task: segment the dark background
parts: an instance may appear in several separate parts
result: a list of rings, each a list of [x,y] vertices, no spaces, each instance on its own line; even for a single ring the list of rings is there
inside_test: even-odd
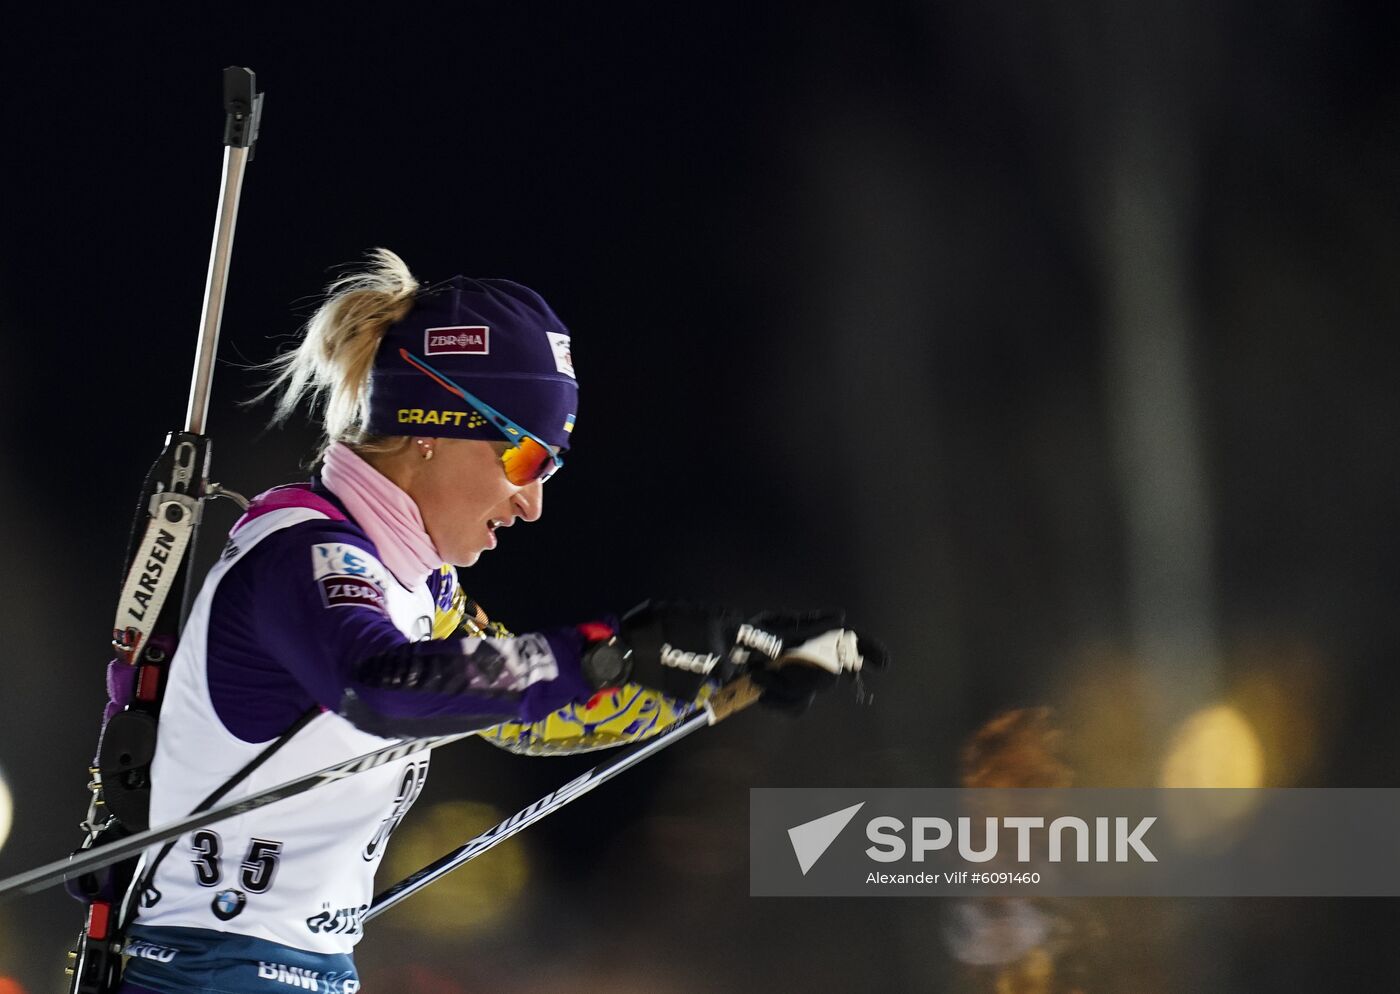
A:
[[[619,609],[649,595],[685,595],[753,607],[840,604],[896,654],[870,708],[836,692],[798,722],[752,712],[650,761],[380,922],[358,953],[367,991],[1091,991],[1320,989],[1394,977],[1393,901],[1098,901],[1038,908],[1053,937],[1030,948],[960,933],[948,901],[758,900],[747,897],[747,787],[957,784],[968,738],[1007,708],[1053,707],[1040,748],[1060,754],[1080,786],[1156,785],[1188,747],[1191,784],[1396,786],[1395,661],[1400,646],[1394,329],[1400,316],[1396,8],[1307,1],[1026,3],[940,3],[149,6],[12,15],[5,30],[0,163],[0,410],[9,426],[0,490],[6,520],[0,761],[16,815],[0,877],[75,846],[126,534],[142,474],[184,412],[219,177],[220,68],[248,64],[268,94],[261,139],[243,191],[211,420],[215,479],[248,493],[299,477],[317,441],[306,423],[268,432],[254,365],[286,346],[334,268],[381,244],[400,252],[420,277],[508,276],[540,289],[570,326],[584,396],[568,466],[547,488],[546,515],[463,575],[466,588],[517,631]],[[588,760],[514,758],[470,742],[435,760],[431,786],[397,839],[401,874],[586,768]],[[28,992],[51,992],[80,910],[55,892],[0,906],[0,977]],[[220,506],[207,517],[206,561],[234,515]]]

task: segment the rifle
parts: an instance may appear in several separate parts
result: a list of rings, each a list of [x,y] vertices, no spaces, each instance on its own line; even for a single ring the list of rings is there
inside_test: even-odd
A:
[[[88,787],[91,794],[80,853],[117,842],[148,827],[150,777],[166,668],[178,641],[193,580],[191,563],[203,502],[223,495],[246,507],[244,498],[210,480],[211,443],[205,429],[236,220],[245,169],[255,147],[264,96],[256,91],[254,72],[233,66],[222,71],[225,114],[223,172],[184,429],[168,433],[163,450],[145,478],[135,515],[112,637],[115,658],[108,665],[109,700]],[[133,855],[101,872],[87,872],[69,881],[69,891],[87,906],[85,923],[69,956],[70,994],[104,994],[115,989],[121,970],[122,902],[139,859]]]

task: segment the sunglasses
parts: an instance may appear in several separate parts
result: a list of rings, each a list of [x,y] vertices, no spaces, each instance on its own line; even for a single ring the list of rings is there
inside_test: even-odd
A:
[[[536,481],[544,482],[562,467],[563,459],[552,451],[546,443],[464,389],[423,360],[404,349],[399,349],[400,357],[465,402],[477,413],[467,421],[468,427],[476,427],[485,421],[490,422],[512,444],[501,456],[506,478],[515,486],[525,486]]]

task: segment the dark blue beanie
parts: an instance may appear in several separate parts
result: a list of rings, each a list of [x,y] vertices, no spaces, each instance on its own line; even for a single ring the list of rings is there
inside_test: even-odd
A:
[[[411,311],[388,331],[376,354],[370,381],[368,430],[374,434],[499,440],[503,436],[489,423],[473,417],[467,403],[401,357],[406,350],[548,444],[568,448],[577,407],[577,386],[570,353],[570,332],[537,292],[505,279],[473,279],[460,276],[420,290]]]

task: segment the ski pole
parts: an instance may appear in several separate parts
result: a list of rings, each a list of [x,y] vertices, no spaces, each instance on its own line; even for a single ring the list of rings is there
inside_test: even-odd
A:
[[[291,780],[219,807],[191,814],[168,824],[132,834],[74,854],[0,881],[0,904],[17,895],[33,893],[82,874],[100,869],[135,855],[152,846],[205,826],[245,813],[417,753],[431,750],[476,734],[468,733],[401,741]]]
[[[366,922],[383,913],[413,894],[622,772],[703,727],[713,724],[753,704],[762,694],[747,675],[718,690],[703,709],[691,715],[666,732],[614,759],[592,769],[541,798],[497,825],[377,895],[363,917]]]
[[[389,763],[419,752],[426,752],[477,734],[473,732],[400,741],[282,783],[234,801],[70,855],[0,881],[0,904],[20,895],[33,893],[89,872],[99,870],[173,838]],[[548,812],[706,724],[712,724],[756,701],[758,692],[745,677],[718,691],[703,709],[643,746],[587,773],[565,787],[550,794]],[[543,816],[527,809],[519,815],[529,817],[517,826],[522,828]],[[509,836],[494,838],[481,852]]]

